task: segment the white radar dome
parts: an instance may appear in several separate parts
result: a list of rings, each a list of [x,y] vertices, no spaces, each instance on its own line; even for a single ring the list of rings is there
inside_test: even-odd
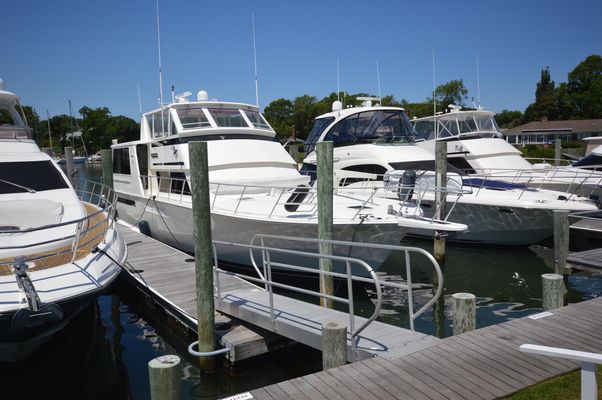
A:
[[[203,90],[202,90],[197,93],[197,100],[200,101],[208,101],[209,97],[207,92]]]
[[[337,111],[342,110],[343,107],[342,102],[337,100],[338,101],[333,102],[332,107],[332,111]]]

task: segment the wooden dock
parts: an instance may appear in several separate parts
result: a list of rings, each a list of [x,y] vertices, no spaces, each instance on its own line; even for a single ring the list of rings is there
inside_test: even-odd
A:
[[[369,399],[410,399],[417,400],[440,399],[493,399],[502,398],[541,381],[567,373],[580,367],[577,362],[519,353],[519,346],[528,343],[592,352],[602,353],[602,297],[552,311],[514,320],[445,339],[430,347],[393,359],[375,358],[282,382],[251,391],[253,399],[312,399],[323,400],[346,399],[358,400]]]
[[[580,269],[587,269],[593,272],[602,273],[602,248],[594,249],[570,253],[567,257],[567,262],[573,266]]]
[[[275,294],[273,298],[275,320],[271,318],[268,294],[263,288],[231,275],[220,273],[220,296],[215,299],[215,310],[255,326],[239,327],[236,338],[233,331],[219,332],[222,345],[231,348],[230,361],[236,361],[269,351],[269,342],[274,342],[276,334],[321,350],[321,327],[323,322],[337,321],[349,327],[350,323],[348,313],[324,308],[310,303]],[[126,227],[119,226],[128,248],[128,259],[125,274],[132,282],[185,324],[195,331],[197,326],[196,307],[195,267],[191,256]],[[360,360],[378,355],[387,358],[394,358],[439,343],[435,337],[380,322],[373,322],[361,333],[356,341]],[[350,361],[355,358],[351,351],[351,343],[348,339],[348,357]],[[356,316],[355,325],[359,326],[366,319]]]

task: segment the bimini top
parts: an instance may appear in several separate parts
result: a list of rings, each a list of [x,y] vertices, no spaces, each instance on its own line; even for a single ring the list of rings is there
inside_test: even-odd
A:
[[[332,141],[334,147],[365,143],[385,143],[413,141],[415,136],[414,129],[407,116],[404,109],[399,107],[373,106],[368,100],[361,107],[341,108],[339,102],[333,103],[333,111],[317,117],[305,143],[305,151],[306,155],[310,154],[314,149],[317,143],[321,141]]]
[[[489,111],[479,110],[460,111],[458,106],[450,105],[450,112],[428,117],[413,119],[412,121],[417,135],[416,140],[452,140],[471,137],[483,138],[502,137],[494,117],[495,113]]]
[[[193,102],[186,99],[192,94],[188,92],[175,97],[177,101],[143,115],[141,125],[141,141],[157,141],[172,140],[178,142],[185,142],[197,139],[202,140],[244,138],[255,138],[267,140],[273,140],[276,134],[261,114],[257,106],[241,103],[225,102],[214,100],[208,100],[206,92],[202,91],[198,93],[198,100]]]
[[[20,108],[19,101],[19,97],[14,93],[4,90],[3,82],[0,78],[0,139],[15,139],[19,140],[26,139],[32,139],[32,132],[25,122],[24,119],[17,109]]]

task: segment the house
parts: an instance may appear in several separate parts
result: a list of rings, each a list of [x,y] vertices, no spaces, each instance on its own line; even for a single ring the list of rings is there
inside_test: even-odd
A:
[[[587,137],[602,136],[602,119],[576,120],[568,120],[550,121],[545,117],[540,121],[534,121],[508,129],[502,132],[507,141],[512,144],[522,145],[529,144],[549,144],[553,143],[555,139],[568,140],[580,140]]]

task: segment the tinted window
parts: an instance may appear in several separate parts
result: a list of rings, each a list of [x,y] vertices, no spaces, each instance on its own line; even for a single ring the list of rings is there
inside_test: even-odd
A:
[[[315,147],[315,145],[318,141],[324,130],[334,121],[335,117],[316,119],[314,123],[313,127],[307,138],[304,148],[306,155],[307,155],[313,151]]]
[[[602,157],[595,154],[591,154],[586,157],[572,164],[575,167],[579,167],[583,168],[587,166],[591,166],[590,167],[589,169],[596,168],[596,166],[599,170],[602,166]]]
[[[218,127],[243,127],[247,128],[248,126],[238,109],[223,109],[209,108],[208,110],[216,123]]]
[[[128,175],[131,174],[130,165],[129,148],[117,148],[113,150],[113,173],[126,174]]]
[[[33,162],[4,162],[0,163],[0,194],[15,193],[22,193],[27,191],[27,189],[21,188],[12,184],[19,185],[37,191],[41,191],[59,189],[64,189],[69,187],[58,170],[54,166],[51,161],[37,161]]]
[[[205,114],[201,108],[192,108],[188,109],[177,109],[178,116],[182,125],[183,129],[211,128],[211,125]]]
[[[256,128],[265,129],[270,129],[269,125],[267,123],[263,117],[259,112],[255,111],[244,110],[244,112],[247,117]]]

